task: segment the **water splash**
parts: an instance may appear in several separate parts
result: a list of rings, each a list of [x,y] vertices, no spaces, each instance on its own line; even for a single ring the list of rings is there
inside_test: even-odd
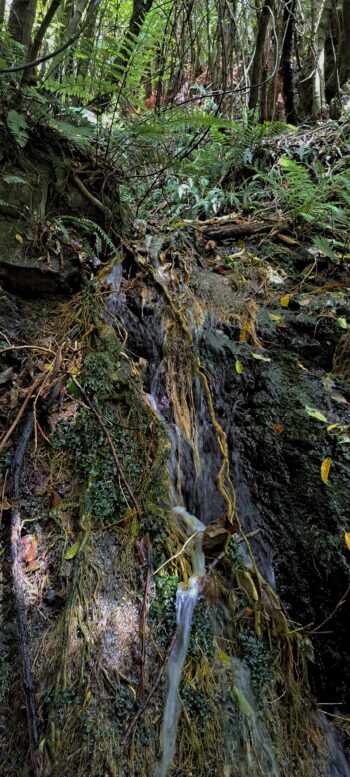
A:
[[[205,560],[202,545],[205,526],[194,516],[187,512],[186,508],[179,506],[173,510],[183,521],[189,530],[195,531],[196,535],[190,543],[191,547],[192,562],[194,575],[189,579],[188,588],[178,587],[176,598],[176,621],[177,625],[175,641],[169,657],[167,669],[168,685],[168,692],[164,712],[161,738],[162,758],[155,771],[156,777],[167,777],[168,772],[176,750],[176,743],[177,727],[180,709],[180,703],[178,694],[182,672],[188,651],[193,615],[201,590],[201,580],[205,573]]]

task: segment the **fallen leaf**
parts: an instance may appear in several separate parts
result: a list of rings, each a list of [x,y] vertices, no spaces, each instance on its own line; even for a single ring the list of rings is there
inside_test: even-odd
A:
[[[250,334],[249,323],[246,321],[244,321],[241,329],[239,338],[240,342],[247,342]]]
[[[305,406],[305,410],[308,415],[313,418],[327,424],[329,423],[326,417],[318,410],[314,408],[307,406]]]
[[[281,299],[280,297],[280,305],[285,308],[288,308],[290,300],[290,296],[289,294],[285,294]]]
[[[345,532],[344,537],[345,543],[347,548],[350,550],[350,532]]]
[[[292,245],[300,245],[299,241],[289,236],[282,233],[277,233],[277,237],[281,240],[287,244]]]
[[[11,505],[8,500],[6,496],[5,497],[4,496],[0,505],[0,510],[2,511],[11,509]]]
[[[272,422],[271,427],[276,433],[281,434],[285,431],[285,427],[281,424],[277,423],[273,423]]]
[[[330,469],[331,468],[332,460],[328,457],[327,457],[322,461],[321,468],[321,478],[324,483],[328,485],[328,481]]]
[[[237,360],[236,359],[235,366],[235,367],[237,374],[241,375],[244,371],[244,366],[241,361]]]
[[[273,314],[269,313],[269,318],[273,321],[280,321],[281,319],[281,315],[275,314]]]
[[[53,510],[58,507],[58,506],[61,502],[62,501],[61,498],[57,492],[57,491],[54,490],[52,494],[51,509],[52,510]]]
[[[215,240],[210,240],[206,243],[205,247],[205,251],[208,252],[212,251],[216,248],[217,244]]]
[[[271,359],[268,357],[263,356],[263,355],[258,353],[252,352],[252,354],[251,354],[255,359],[260,360],[266,362],[271,362]]]
[[[330,431],[334,429],[335,428],[341,428],[341,424],[338,423],[334,423],[327,426],[327,431]]]
[[[65,560],[70,560],[74,558],[78,552],[81,544],[79,540],[78,542],[74,543],[66,552],[64,556]]]
[[[25,243],[24,242],[23,238],[20,234],[16,234],[15,237],[16,240],[21,244]]]
[[[38,544],[36,539],[34,538],[31,543],[24,558],[27,564],[28,563],[32,562],[36,559],[37,555],[37,548]]]
[[[298,368],[304,370],[304,371],[308,371],[308,370],[302,363],[298,362],[297,365]]]
[[[245,613],[247,617],[252,617],[254,611],[253,610],[251,607],[245,607]]]

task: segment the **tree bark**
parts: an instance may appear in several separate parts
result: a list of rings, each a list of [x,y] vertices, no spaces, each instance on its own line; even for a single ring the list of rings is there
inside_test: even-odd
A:
[[[23,35],[27,13],[31,2],[31,0],[13,0],[11,6],[8,24],[8,33],[16,42],[22,43]]]
[[[313,79],[313,91],[312,114],[313,118],[321,118],[326,108],[325,87],[325,45],[329,21],[329,15],[331,0],[313,0],[311,9],[312,13],[312,38],[315,49],[315,67]]]
[[[292,63],[295,20],[296,4],[296,0],[285,0],[283,16],[283,39],[281,55],[280,72],[282,79],[285,114],[287,121],[293,124],[297,122],[295,110],[293,68]]]
[[[255,51],[252,65],[251,78],[251,85],[248,106],[250,110],[255,110],[258,102],[260,83],[264,80],[262,76],[265,67],[266,45],[267,34],[271,17],[275,10],[275,0],[266,0],[259,14],[258,25],[257,30]]]
[[[340,45],[339,66],[339,83],[341,88],[347,85],[345,91],[348,95],[350,92],[350,0],[343,0],[342,5],[342,29]]]

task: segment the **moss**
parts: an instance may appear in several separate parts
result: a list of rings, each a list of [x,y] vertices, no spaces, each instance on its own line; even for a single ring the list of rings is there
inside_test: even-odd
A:
[[[270,651],[264,640],[260,640],[251,635],[241,633],[238,636],[238,641],[242,657],[244,661],[250,669],[251,677],[251,687],[255,697],[258,708],[260,709],[264,706],[266,686],[274,681],[274,669],[272,656]]]

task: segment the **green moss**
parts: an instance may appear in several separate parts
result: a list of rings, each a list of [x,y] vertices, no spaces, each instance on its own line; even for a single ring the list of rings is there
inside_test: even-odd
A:
[[[266,643],[251,635],[241,633],[237,636],[242,658],[249,668],[251,675],[251,687],[255,697],[257,705],[260,710],[264,705],[266,686],[274,681],[274,668],[271,653]]]
[[[174,632],[176,625],[176,593],[179,582],[179,577],[165,575],[156,578],[156,597],[150,608],[150,623],[155,628],[157,639],[163,648],[168,644],[171,636]]]

